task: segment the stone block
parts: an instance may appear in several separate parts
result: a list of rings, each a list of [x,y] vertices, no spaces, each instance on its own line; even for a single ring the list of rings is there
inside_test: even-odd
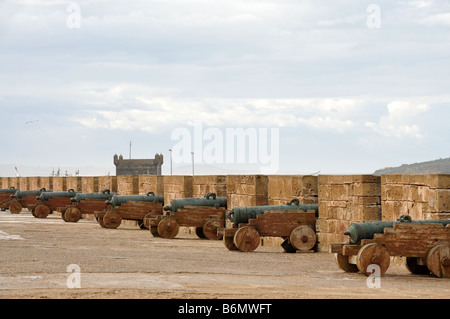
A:
[[[85,176],[81,177],[81,182],[82,186],[81,187],[81,191],[84,193],[96,193],[100,192],[99,187],[99,177],[93,176]]]
[[[152,192],[157,195],[163,195],[164,193],[164,176],[160,175],[138,175],[138,194],[144,195],[148,193],[148,192]]]

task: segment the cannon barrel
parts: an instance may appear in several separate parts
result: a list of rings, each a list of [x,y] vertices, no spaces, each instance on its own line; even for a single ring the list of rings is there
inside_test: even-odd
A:
[[[11,188],[0,189],[0,193],[10,193],[14,194],[15,192],[19,190],[20,189],[16,189],[15,187],[9,187]]]
[[[75,196],[70,199],[72,200],[70,201],[79,203],[83,200],[89,199],[93,199],[108,200],[112,198],[117,193],[111,193],[110,190],[103,190],[102,192],[96,193],[79,193],[75,195]]]
[[[249,219],[254,219],[258,215],[264,214],[266,212],[264,211],[275,210],[309,211],[311,210],[315,211],[317,218],[318,216],[319,204],[303,204],[301,205],[297,199],[295,199],[285,205],[273,205],[263,206],[241,207],[234,207],[227,215],[228,219],[232,222],[236,224],[243,223],[248,223]]]
[[[42,202],[46,202],[45,201],[55,197],[72,197],[77,196],[75,195],[81,192],[77,192],[72,189],[69,189],[71,190],[60,192],[42,192],[39,196],[38,194],[37,199],[40,199]]]
[[[115,195],[110,199],[105,201],[105,204],[110,205],[112,205],[113,208],[117,206],[121,206],[122,204],[127,202],[130,201],[140,201],[149,202],[160,203],[164,203],[164,196],[162,195],[156,195],[152,192],[150,192],[145,195]]]
[[[23,191],[17,190],[14,195],[11,195],[11,198],[19,199],[25,196],[39,196],[44,192],[52,192],[52,190],[47,190],[44,188],[42,188],[38,190],[29,190]]]
[[[353,223],[351,224],[347,232],[343,234],[349,236],[349,240],[350,244],[355,244],[359,242],[364,239],[373,239],[375,234],[383,234],[386,228],[393,228],[395,223],[416,223],[437,224],[441,224],[446,225],[450,224],[450,219],[438,220],[427,220],[413,221],[410,216],[402,216],[396,221],[385,221],[375,222]]]
[[[175,212],[179,209],[181,209],[187,206],[193,206],[216,207],[216,208],[223,207],[227,207],[227,197],[217,197],[215,193],[207,193],[204,197],[194,198],[188,198],[172,199],[169,206],[164,206],[164,210],[167,211]]]

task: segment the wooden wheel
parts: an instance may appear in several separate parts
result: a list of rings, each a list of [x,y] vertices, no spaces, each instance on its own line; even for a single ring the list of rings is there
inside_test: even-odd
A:
[[[41,204],[36,207],[34,211],[34,217],[39,218],[45,218],[50,214],[50,210],[48,206]]]
[[[152,213],[148,213],[143,217],[145,218],[141,221],[139,221],[139,226],[142,229],[149,229],[151,233],[152,231],[152,229],[148,223],[146,226],[145,222],[146,220],[154,217],[154,214]],[[154,236],[156,235],[152,233],[154,237],[159,237],[159,234],[158,236]],[[158,232],[155,229],[156,233]],[[140,222],[142,222],[142,224],[140,224]]]
[[[158,226],[150,226],[149,229],[150,231],[154,238],[155,237],[161,237],[158,232],[157,227]]]
[[[405,261],[405,265],[408,270],[413,274],[423,275],[426,274],[430,274],[430,271],[426,265],[423,265],[419,264],[419,258],[415,257],[406,257]]]
[[[234,243],[237,248],[241,251],[245,252],[249,252],[253,251],[259,246],[260,242],[260,236],[257,230],[253,227],[248,226],[244,226],[244,227],[239,228],[236,232],[234,236]]]
[[[238,250],[238,249],[234,243],[234,238],[232,237],[225,237],[224,235],[223,240],[223,242],[226,248],[231,251],[235,251]]]
[[[161,220],[158,224],[157,229],[159,235],[164,238],[168,239],[172,239],[177,235],[179,230],[179,226],[176,220],[176,219],[169,217],[170,218],[165,218]]]
[[[62,214],[64,221],[69,222],[78,222],[81,218],[81,211],[76,207],[70,207]]]
[[[220,228],[224,227],[223,223],[220,220],[216,219],[211,219],[206,222],[203,226],[203,232],[206,238],[212,240],[218,240],[222,239],[222,235],[219,236],[216,231]]]
[[[103,221],[103,217],[96,217],[96,219],[99,224],[102,228],[106,228]]]
[[[205,239],[206,237],[203,231],[203,227],[195,227],[195,232],[198,238],[199,237],[201,239]]]
[[[138,225],[140,229],[147,229],[149,228],[145,226],[144,221],[145,220],[138,220],[137,222],[137,226]]]
[[[348,273],[356,273],[359,271],[357,265],[349,263],[349,259],[348,256],[343,255],[339,253],[337,254],[336,255],[336,261],[339,267],[339,268]]]
[[[12,200],[10,204],[9,209],[12,214],[19,214],[22,210],[23,209],[22,205],[19,201],[15,200]]]
[[[450,278],[450,245],[440,245],[432,248],[429,252],[427,256],[427,266],[431,273],[435,276],[439,278]]]
[[[103,223],[105,228],[114,229],[118,228],[120,226],[122,219],[121,215],[117,211],[111,210],[104,215],[103,219]]]
[[[64,211],[61,213],[61,217],[66,223],[67,221],[65,217],[65,212],[68,210]]]
[[[297,251],[297,249],[292,246],[290,242],[289,237],[284,237],[283,236],[284,240],[281,245],[285,253],[296,253]]]
[[[316,235],[314,231],[311,227],[307,226],[300,226],[293,229],[289,237],[289,240],[292,247],[298,250],[305,251],[311,250],[316,245],[317,239]]]
[[[373,265],[378,265],[380,268],[380,275],[382,275],[386,272],[389,267],[390,263],[390,255],[388,251],[384,246],[375,243],[369,244],[362,247],[359,251],[357,257],[357,266],[360,272],[368,276],[372,275],[367,270],[368,266]]]

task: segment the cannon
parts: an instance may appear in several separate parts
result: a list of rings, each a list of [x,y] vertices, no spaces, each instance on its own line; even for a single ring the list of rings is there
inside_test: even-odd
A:
[[[117,193],[111,193],[109,189],[105,189],[98,193],[79,193],[70,199],[72,205],[68,205],[65,210],[62,214],[62,219],[67,222],[77,222],[81,219],[83,215],[94,215],[95,211],[100,211],[106,209],[107,205],[104,201],[110,200]]]
[[[15,194],[15,193],[19,190],[14,187],[9,187],[11,188],[0,189],[0,207],[1,211],[5,211],[10,208],[9,207],[11,200],[11,195]]]
[[[280,237],[284,239],[281,245],[284,251],[288,253],[297,252],[314,252],[317,241],[315,230],[315,225],[318,215],[318,204],[302,205],[301,206],[298,199],[294,199],[285,205],[276,205],[245,207],[235,207],[226,215],[233,224],[232,228],[221,228],[217,230],[218,236],[223,236],[225,247],[231,250],[238,250],[244,252],[250,252],[255,250],[260,244],[261,237]]]
[[[410,216],[401,216],[397,221],[353,223],[344,234],[349,236],[349,243],[335,243],[331,245],[331,252],[335,254],[338,267],[348,273],[360,273],[370,277],[375,266],[379,268],[379,275],[385,274],[390,265],[390,256],[404,257],[406,267],[412,274],[431,274],[440,278],[450,278],[450,219],[413,221]]]
[[[182,209],[188,206],[192,207],[194,206],[209,207],[213,207],[217,208],[222,207],[227,207],[227,197],[217,197],[215,193],[208,193],[203,196],[205,197],[192,198],[188,198],[172,199],[169,206],[164,206],[164,211],[170,211],[173,213],[177,212],[178,209]]]
[[[19,214],[23,208],[27,208],[29,211],[33,212],[36,207],[41,201],[37,198],[44,192],[52,192],[52,190],[46,190],[45,187],[37,190],[33,190],[21,191],[17,190],[15,194],[11,196],[11,201],[9,207],[10,212],[14,214]]]
[[[172,199],[169,205],[164,207],[165,214],[152,218],[146,218],[144,222],[154,237],[162,237],[168,239],[172,239],[178,234],[180,226],[187,227],[195,227],[196,235],[200,238],[215,240],[223,238],[217,235],[217,229],[225,226],[225,217],[227,205],[227,198],[223,197],[217,197],[215,193],[207,193],[204,197],[192,198]]]
[[[109,201],[106,201],[106,204],[108,204],[115,208],[122,205],[123,204],[132,201],[141,202],[145,202],[164,203],[164,196],[162,195],[156,195],[152,192],[149,192],[145,195],[116,195],[112,197]]]
[[[352,223],[349,228],[349,230],[343,234],[349,236],[349,244],[355,244],[359,242],[364,239],[372,239],[375,234],[383,234],[386,228],[393,228],[394,224],[399,222],[402,223],[418,223],[439,224],[443,224],[445,225],[450,224],[450,220],[428,220],[416,221],[412,220],[410,216],[402,216],[396,221],[364,222],[366,223]]]
[[[67,190],[69,191],[61,192],[42,192],[39,196],[35,197],[40,201],[32,212],[32,215],[37,218],[45,218],[54,211],[58,211],[62,214],[64,214],[66,207],[72,203],[70,199],[80,192],[77,192],[72,189]]]
[[[114,229],[118,228],[123,220],[133,220],[137,221],[138,225],[141,229],[146,229],[144,222],[145,217],[155,217],[163,213],[164,195],[156,195],[152,192],[149,192],[145,195],[115,195],[110,199],[105,201],[106,207],[105,209],[94,212],[94,216],[101,227],[105,228]]]
[[[316,217],[318,217],[318,205],[316,204],[300,205],[299,201],[298,199],[294,199],[285,205],[273,205],[263,206],[241,207],[234,207],[227,215],[228,219],[233,223],[237,225],[241,223],[247,223],[249,219],[254,219],[257,215],[264,214],[265,211],[277,211],[275,210],[286,211],[292,210],[309,211],[314,210],[316,213]]]

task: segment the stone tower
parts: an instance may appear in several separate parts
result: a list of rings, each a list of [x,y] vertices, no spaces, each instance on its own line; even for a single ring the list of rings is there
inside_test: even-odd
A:
[[[118,156],[116,153],[114,156],[114,164],[116,167],[116,176],[123,175],[161,175],[161,167],[163,163],[163,154],[155,154],[155,159],[124,159],[122,155]]]

